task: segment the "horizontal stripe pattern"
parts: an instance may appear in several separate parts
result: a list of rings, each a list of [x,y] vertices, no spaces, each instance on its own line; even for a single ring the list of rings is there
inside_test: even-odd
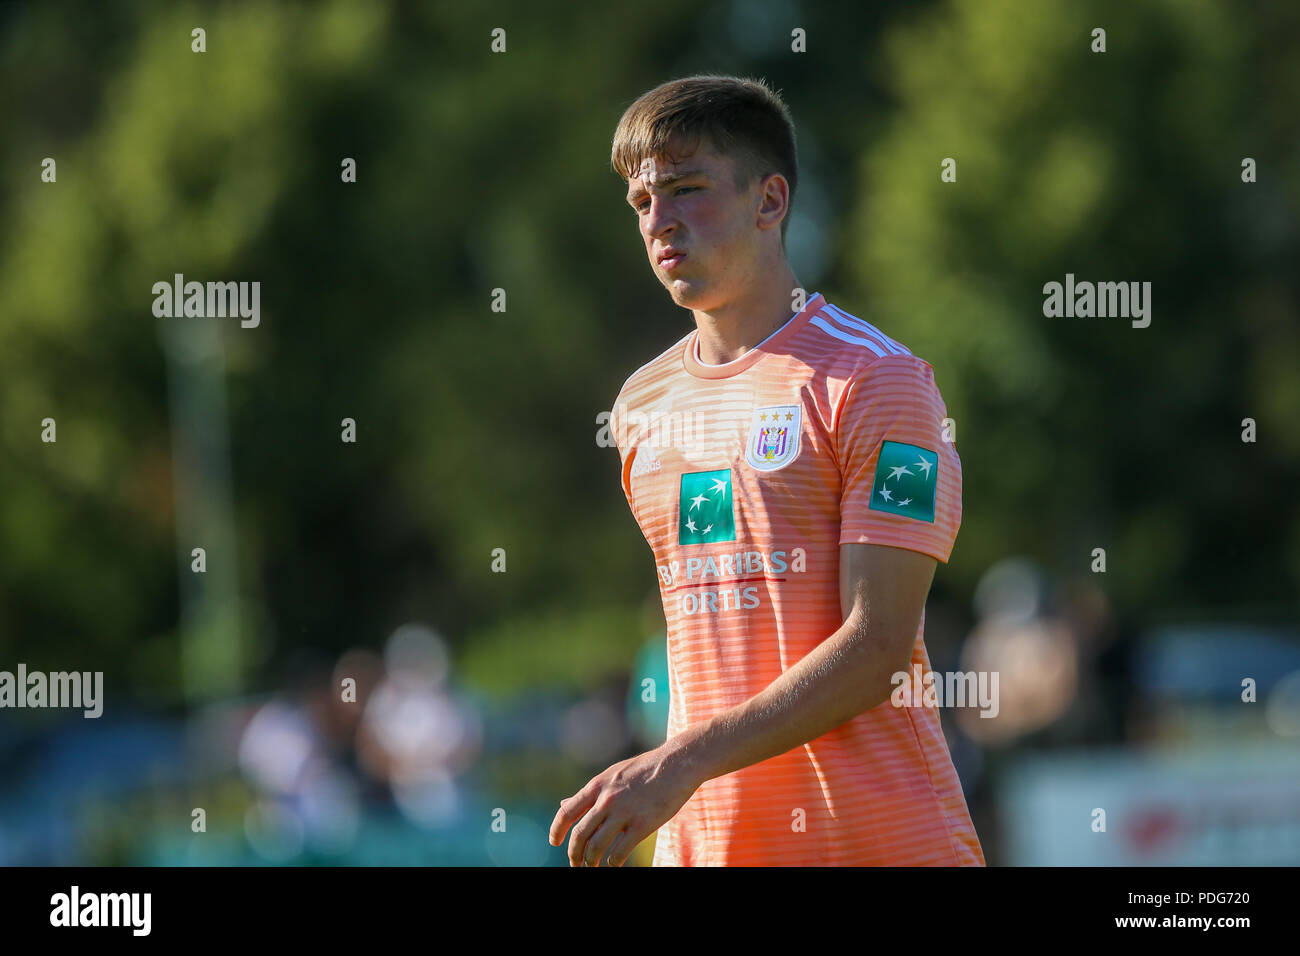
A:
[[[727,366],[702,365],[694,331],[629,376],[616,400],[610,426],[620,450],[623,491],[660,569],[660,590],[668,629],[670,737],[750,699],[840,627],[839,548],[845,543],[875,543],[916,550],[947,562],[961,520],[961,470],[956,448],[941,438],[946,410],[929,365],[883,331],[816,296],[777,333]],[[654,865],[984,865],[984,857],[934,708],[893,706],[888,700],[821,737],[780,756],[706,782],[657,834]],[[886,440],[918,446],[938,455],[933,523],[869,507],[880,448]],[[682,474],[729,470],[735,539],[680,545]],[[763,471],[747,462],[756,408],[798,407],[798,455],[781,467]],[[912,663],[928,671],[923,615],[913,644]],[[653,427],[676,416],[678,429]]]

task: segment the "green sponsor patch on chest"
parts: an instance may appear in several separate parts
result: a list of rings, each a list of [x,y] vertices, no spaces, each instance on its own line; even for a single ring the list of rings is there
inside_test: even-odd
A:
[[[735,541],[731,469],[727,468],[711,471],[681,474],[679,517],[679,544],[688,544]]]
[[[936,452],[902,442],[884,441],[879,455],[873,483],[870,508],[930,522],[934,521],[935,501],[938,473],[938,456]]]

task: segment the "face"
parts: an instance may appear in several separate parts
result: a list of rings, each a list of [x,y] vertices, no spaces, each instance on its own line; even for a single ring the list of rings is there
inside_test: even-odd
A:
[[[721,307],[746,288],[760,270],[761,241],[767,236],[758,226],[762,180],[756,180],[746,192],[737,192],[731,160],[718,154],[705,139],[694,153],[674,161],[663,157],[647,157],[628,184],[627,201],[635,213],[652,269],[678,306],[703,310]],[[681,254],[663,262],[660,257],[670,250]]]

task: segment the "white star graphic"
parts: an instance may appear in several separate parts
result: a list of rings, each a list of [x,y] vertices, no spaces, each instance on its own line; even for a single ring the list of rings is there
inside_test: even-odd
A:
[[[891,493],[888,488],[882,486],[878,493],[887,501],[893,500],[892,499]]]
[[[712,530],[712,525],[710,524],[703,529],[701,533],[706,535]]]
[[[688,510],[693,511],[698,506],[708,500],[706,496],[701,494],[691,499],[692,503],[691,508]]]
[[[896,503],[900,506],[905,506],[911,503],[912,499],[908,498],[899,501]]]
[[[928,482],[930,468],[932,467],[933,463],[926,460],[921,456],[919,456],[919,461],[914,465],[924,471],[924,477]]]
[[[697,531],[692,519],[688,518],[688,521],[686,522],[686,526],[689,531],[693,532]]]
[[[891,468],[891,473],[889,478],[897,478],[901,474],[906,474],[911,476],[912,472],[908,471],[906,466],[897,466]]]
[[[721,491],[725,492],[727,485],[726,479],[715,479],[711,479],[714,483],[714,487],[710,489],[711,492],[716,491]]]

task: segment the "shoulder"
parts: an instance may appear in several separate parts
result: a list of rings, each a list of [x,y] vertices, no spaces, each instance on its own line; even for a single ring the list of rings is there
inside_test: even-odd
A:
[[[812,314],[799,335],[800,358],[819,376],[826,379],[826,389],[834,407],[838,410],[848,398],[871,392],[905,390],[910,387],[924,388],[933,386],[933,371],[929,362],[916,354],[901,341],[875,325],[831,303],[825,303]]]
[[[913,355],[911,349],[877,326],[837,305],[825,301],[811,315],[803,330],[802,341],[809,348],[819,353],[833,356],[841,366],[851,369],[862,368],[884,358]]]
[[[795,358],[808,368],[814,378],[823,379],[833,400],[854,381],[871,378],[875,372],[900,367],[929,368],[929,363],[914,354],[911,348],[885,330],[837,305],[823,300],[808,316],[796,335],[792,350]]]
[[[866,436],[879,436],[888,432],[915,433],[916,438],[907,440],[913,444],[940,427],[948,415],[946,404],[937,386],[930,363],[912,354],[884,356],[866,364],[843,383],[832,417],[832,431],[838,440],[854,441]]]
[[[859,391],[878,389],[892,391],[914,387],[932,387],[934,383],[933,368],[927,360],[910,353],[906,355],[888,355],[864,363],[849,376],[847,384],[853,384]]]
[[[671,374],[682,367],[682,356],[692,333],[688,331],[682,338],[634,371],[625,379],[615,399],[615,415],[619,406],[644,398],[647,392],[656,388]]]

